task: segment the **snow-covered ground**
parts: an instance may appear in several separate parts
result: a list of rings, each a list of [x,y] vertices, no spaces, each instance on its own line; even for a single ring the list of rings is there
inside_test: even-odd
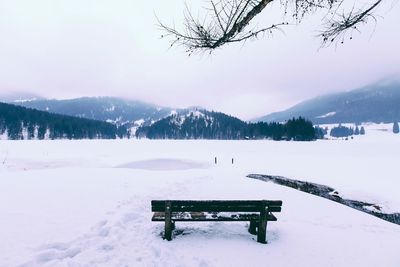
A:
[[[274,184],[246,178],[246,174],[255,173],[277,175],[324,184],[336,188],[343,197],[373,202],[384,206],[386,210],[400,211],[399,177],[400,147],[400,135],[366,128],[367,136],[357,136],[352,140],[322,140],[315,142],[229,141],[160,141],[138,140],[86,141],[0,141],[0,266],[247,266],[400,266],[400,227],[377,218],[328,200]],[[177,230],[181,233],[170,242],[162,240],[163,223],[151,222],[150,202],[154,199],[283,199],[282,213],[276,213],[278,221],[269,223],[267,233],[268,245],[258,244],[247,231],[247,223],[177,223]],[[219,161],[214,165],[214,156]]]

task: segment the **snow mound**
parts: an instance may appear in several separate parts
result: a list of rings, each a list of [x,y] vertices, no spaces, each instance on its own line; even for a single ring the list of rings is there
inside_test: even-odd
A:
[[[209,167],[209,165],[204,163],[184,160],[176,159],[152,159],[150,160],[136,161],[127,163],[117,166],[119,168],[127,168],[147,170],[165,171],[172,170],[181,170],[200,169],[204,169]]]

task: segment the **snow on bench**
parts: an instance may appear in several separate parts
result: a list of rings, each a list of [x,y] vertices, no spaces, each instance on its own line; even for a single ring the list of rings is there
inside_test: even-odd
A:
[[[257,242],[262,243],[266,243],[266,229],[268,221],[277,221],[277,219],[271,212],[281,212],[282,201],[278,200],[152,200],[152,212],[155,212],[151,220],[157,222],[164,221],[165,225],[164,238],[169,241],[172,240],[172,232],[175,227],[175,221],[199,222],[218,221],[228,222],[239,221],[250,221],[249,232],[252,234],[257,234]]]

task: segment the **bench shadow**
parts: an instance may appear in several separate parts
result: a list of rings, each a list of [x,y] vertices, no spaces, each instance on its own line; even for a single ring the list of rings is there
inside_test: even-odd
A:
[[[203,239],[207,239],[207,241],[230,240],[228,241],[237,240],[244,240],[253,242],[257,240],[257,235],[253,235],[248,232],[249,223],[237,224],[235,225],[231,223],[222,223],[210,223],[205,226],[203,222],[203,226],[197,226],[187,225],[183,223],[176,225],[176,229],[172,230],[172,240],[168,242],[178,242],[187,238]],[[279,233],[273,230],[268,230],[267,235],[267,242],[269,243],[274,242],[279,239]],[[156,232],[158,237],[165,240],[164,237],[164,229],[163,225],[159,225]],[[256,244],[260,243],[255,242]]]

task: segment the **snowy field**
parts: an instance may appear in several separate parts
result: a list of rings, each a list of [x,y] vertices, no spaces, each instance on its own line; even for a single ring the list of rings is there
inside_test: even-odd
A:
[[[247,174],[253,173],[277,175],[324,184],[336,188],[342,196],[376,203],[393,212],[400,212],[399,174],[400,150],[400,135],[395,135],[375,125],[367,129],[367,136],[358,136],[351,140],[322,140],[314,142],[232,141],[159,141],[137,140],[92,141],[0,141],[0,266],[204,266],[375,266],[400,267],[400,226],[379,219],[328,200],[274,184],[246,178]],[[247,223],[177,223],[177,230],[184,231],[170,242],[162,240],[163,223],[151,222],[150,202],[154,199],[283,199],[282,213],[276,213],[278,221],[269,223],[267,233],[268,245],[258,244],[247,231]],[[214,157],[218,158],[218,164],[214,165]]]

